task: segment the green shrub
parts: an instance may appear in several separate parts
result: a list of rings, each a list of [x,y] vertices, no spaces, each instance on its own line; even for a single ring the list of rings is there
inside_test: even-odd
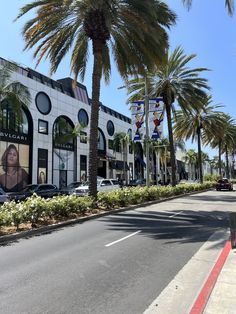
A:
[[[169,186],[132,187],[126,187],[109,192],[99,192],[97,196],[97,201],[90,197],[78,197],[74,195],[64,196],[57,196],[50,199],[43,199],[35,194],[24,202],[18,203],[13,201],[5,204],[1,207],[0,214],[0,227],[14,225],[17,229],[21,223],[30,222],[32,226],[36,226],[39,220],[46,220],[49,218],[56,218],[61,217],[68,218],[72,214],[82,214],[95,208],[109,209],[122,207],[139,204],[149,201],[164,199],[172,196],[184,194],[194,191],[200,191],[214,187],[215,183],[214,181],[209,181],[202,184],[197,183],[193,184],[179,184],[175,187]]]

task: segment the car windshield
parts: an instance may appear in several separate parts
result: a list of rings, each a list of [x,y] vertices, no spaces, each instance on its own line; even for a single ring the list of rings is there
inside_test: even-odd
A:
[[[6,193],[1,187],[0,190],[0,195],[5,195]]]
[[[119,181],[114,179],[110,180],[112,181],[113,185],[120,185]]]
[[[38,185],[30,185],[26,186],[23,190],[23,192],[28,192],[35,191],[37,189]]]
[[[228,183],[229,182],[228,179],[222,179],[218,180],[218,183]]]
[[[66,188],[68,189],[72,189],[80,186],[81,184],[82,186],[82,182],[73,182],[69,184]]]

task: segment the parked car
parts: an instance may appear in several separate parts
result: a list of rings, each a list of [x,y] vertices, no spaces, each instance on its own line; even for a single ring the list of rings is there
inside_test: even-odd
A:
[[[109,191],[117,189],[121,188],[120,187],[119,181],[114,179],[97,179],[97,190],[98,192]],[[77,188],[75,188],[75,194],[78,196],[87,196],[89,192],[89,188],[88,181],[87,183],[82,185]]]
[[[67,186],[61,189],[60,188],[60,192],[59,190],[60,194],[67,195],[74,194],[75,192],[75,188],[79,187],[79,186],[83,185],[83,182],[79,181],[75,181],[77,182],[73,182],[71,183]]]
[[[130,180],[130,182],[126,185],[130,187],[141,186],[145,186],[146,184],[146,179],[132,179],[134,180]]]
[[[232,191],[233,189],[233,184],[226,178],[222,178],[224,179],[219,179],[216,184],[216,189],[217,191],[222,190],[227,190]]]
[[[6,202],[9,202],[10,199],[7,193],[1,188],[0,189],[0,205],[1,205]]]
[[[18,201],[19,200],[24,200],[28,197],[32,196],[35,192],[38,196],[40,196],[44,198],[49,198],[60,194],[58,189],[56,185],[50,184],[30,184],[32,185],[27,185],[22,191],[18,192],[12,192],[8,193],[10,199]]]

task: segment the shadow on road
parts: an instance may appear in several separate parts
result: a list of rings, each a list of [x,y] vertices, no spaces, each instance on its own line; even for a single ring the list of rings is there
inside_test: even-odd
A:
[[[225,202],[230,203],[235,202],[235,197],[225,194],[223,199],[222,196],[201,194],[202,195],[194,195],[170,201],[179,205],[177,210],[171,210],[171,212],[158,210],[159,204],[155,205],[157,206],[157,211],[143,208],[134,211],[130,211],[108,216],[102,218],[102,221],[108,223],[108,230],[119,230],[126,231],[129,233],[141,230],[140,235],[150,237],[157,240],[164,240],[165,244],[175,243],[204,242],[217,230],[225,230],[229,225],[229,216],[227,212],[223,210],[204,210],[203,208],[205,201],[210,205],[215,204],[219,205],[218,201],[227,206]],[[191,210],[191,205],[194,201],[195,207],[199,205],[199,210]],[[189,204],[190,209],[186,210],[186,204]],[[217,246],[221,246],[218,242]],[[223,238],[222,243],[225,241]]]

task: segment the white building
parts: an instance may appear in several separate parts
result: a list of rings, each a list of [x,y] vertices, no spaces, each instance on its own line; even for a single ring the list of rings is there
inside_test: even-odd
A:
[[[89,132],[91,106],[86,87],[79,83],[73,89],[71,77],[55,81],[29,68],[25,68],[19,67],[17,72],[13,74],[12,79],[22,83],[29,88],[32,97],[32,101],[28,108],[22,108],[23,116],[23,120],[21,124],[17,123],[15,114],[12,109],[10,103],[6,103],[1,107],[1,111],[2,122],[0,126],[0,175],[7,175],[6,168],[4,172],[4,162],[2,158],[7,148],[12,144],[17,148],[19,155],[19,165],[28,173],[28,183],[39,183],[43,181],[56,184],[59,187],[65,186],[74,181],[80,181],[86,178],[88,174]],[[100,109],[99,123],[98,160],[98,175],[104,177],[116,178],[121,176],[124,165],[122,152],[114,152],[113,147],[113,139],[115,133],[124,132],[131,132],[131,119],[101,104]],[[134,168],[135,165],[144,172],[143,154],[135,157],[131,149],[129,152],[125,166],[128,173],[128,179],[135,177]],[[83,124],[82,135],[75,138],[70,138],[65,141],[61,141],[65,129],[69,131],[79,124]],[[10,188],[4,187],[7,191],[18,190],[23,187],[18,184]],[[0,65],[7,61],[0,58]]]

